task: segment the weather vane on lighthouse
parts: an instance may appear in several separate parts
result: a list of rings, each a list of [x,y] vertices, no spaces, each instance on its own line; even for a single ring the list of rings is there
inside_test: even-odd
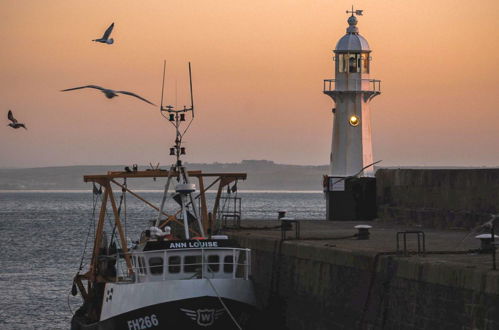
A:
[[[327,219],[332,220],[350,220],[368,218],[363,212],[370,208],[364,202],[359,200],[359,188],[361,192],[371,191],[374,184],[374,174],[371,135],[371,128],[369,103],[373,98],[381,93],[379,80],[374,80],[369,77],[371,57],[371,49],[366,39],[359,34],[357,16],[363,16],[363,10],[355,10],[353,6],[351,10],[345,12],[350,15],[347,20],[348,24],[345,35],[338,41],[334,50],[335,72],[335,79],[324,80],[324,93],[332,98],[335,103],[333,110],[333,131],[329,173],[325,178],[324,182],[327,204]],[[372,196],[363,196],[370,200]]]
[[[354,6],[352,4],[352,9],[351,11],[347,10],[346,13],[348,14],[352,14],[352,16],[355,15],[362,16],[363,14],[363,10],[354,10]]]

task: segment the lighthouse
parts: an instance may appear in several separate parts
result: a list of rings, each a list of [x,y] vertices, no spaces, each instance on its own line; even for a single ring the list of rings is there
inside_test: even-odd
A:
[[[362,220],[375,217],[375,184],[371,135],[370,109],[369,105],[372,99],[381,93],[380,86],[380,80],[370,79],[371,61],[371,49],[366,39],[359,34],[358,17],[362,15],[363,10],[356,10],[352,7],[351,11],[346,12],[351,15],[347,19],[348,25],[345,35],[339,39],[334,50],[334,58],[335,78],[324,80],[323,92],[332,98],[335,104],[333,108],[333,130],[329,172],[324,181],[324,190],[326,194],[328,220]]]

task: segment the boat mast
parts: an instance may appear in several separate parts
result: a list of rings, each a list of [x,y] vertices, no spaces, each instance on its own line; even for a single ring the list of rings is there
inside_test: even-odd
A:
[[[188,206],[191,205],[192,212],[197,221],[201,235],[205,237],[204,229],[197,211],[196,200],[192,195],[195,191],[195,185],[189,182],[189,177],[180,157],[186,154],[186,149],[182,145],[182,141],[183,137],[190,127],[194,119],[194,103],[192,83],[192,76],[191,63],[188,64],[190,97],[191,102],[190,107],[183,106],[183,108],[178,109],[171,105],[163,105],[166,68],[166,61],[164,61],[163,73],[162,92],[160,111],[161,115],[171,123],[175,128],[175,137],[174,144],[169,150],[171,156],[175,156],[176,160],[169,170],[169,174],[165,185],[161,204],[155,226],[160,226],[161,219],[172,178],[175,176],[177,183],[175,187],[175,192],[179,195],[181,208],[181,212],[183,219],[185,236],[186,240],[190,238],[189,231],[189,215]],[[187,117],[191,117],[185,128],[182,132],[181,126],[185,124]]]

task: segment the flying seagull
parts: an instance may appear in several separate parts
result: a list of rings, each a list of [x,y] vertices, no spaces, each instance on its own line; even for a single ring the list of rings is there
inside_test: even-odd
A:
[[[7,125],[15,129],[22,127],[25,129],[27,129],[25,125],[26,124],[21,123],[17,123],[19,122],[15,119],[11,110],[9,110],[8,113],[8,119],[12,122]]]
[[[85,85],[87,86],[83,86],[61,90],[62,92],[69,91],[86,88],[92,88],[97,89],[104,93],[107,98],[111,99],[117,96],[119,96],[118,93],[133,96],[142,100],[152,105],[156,105],[144,98],[134,93],[126,91],[116,91],[111,89],[107,89],[99,86],[93,85]]]
[[[103,35],[100,39],[95,39],[91,41],[97,42],[109,44],[113,44],[114,40],[113,38],[109,38],[110,35],[114,27],[114,21],[106,30]]]

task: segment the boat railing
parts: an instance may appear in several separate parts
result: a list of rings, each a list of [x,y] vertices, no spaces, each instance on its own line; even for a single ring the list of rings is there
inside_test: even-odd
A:
[[[132,277],[126,276],[123,267],[118,267],[118,275],[115,280],[118,282],[144,282],[168,280],[208,279],[236,279],[236,278],[248,280],[251,273],[251,250],[242,248],[217,248],[213,248],[158,250],[142,252],[131,252],[134,275]]]

